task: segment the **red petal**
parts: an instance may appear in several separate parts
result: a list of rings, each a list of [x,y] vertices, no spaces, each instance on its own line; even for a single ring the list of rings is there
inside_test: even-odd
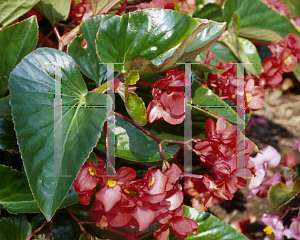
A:
[[[173,218],[172,218],[170,222],[171,224],[171,228],[174,235],[179,239],[183,239],[193,232],[193,233],[197,233],[198,229],[198,224],[193,220],[186,217],[181,216],[177,216]]]
[[[140,206],[136,206],[135,210],[133,211],[132,216],[134,217],[138,224],[138,227],[139,231],[142,231],[148,228],[152,223],[155,219],[155,212],[151,211],[147,205],[146,207]]]
[[[105,211],[109,211],[110,210],[114,207],[116,203],[120,201],[121,197],[121,188],[117,183],[114,187],[110,187],[106,186],[96,193],[96,198],[103,204]]]

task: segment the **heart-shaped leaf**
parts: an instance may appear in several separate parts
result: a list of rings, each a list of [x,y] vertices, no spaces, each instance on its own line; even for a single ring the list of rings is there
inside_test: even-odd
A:
[[[97,53],[100,59],[104,63],[122,63],[115,65],[115,70],[120,72],[127,73],[131,70],[138,70],[140,75],[152,74],[157,72],[161,72],[171,68],[194,41],[198,33],[207,27],[211,23],[205,23],[199,24],[199,22],[183,13],[170,10],[158,9],[148,9],[132,12],[122,16],[115,16],[106,21],[101,27],[97,35],[96,44]]]
[[[241,18],[240,27],[240,36],[243,37],[262,41],[268,39],[271,43],[271,41],[278,40],[277,35],[271,34],[270,36],[270,30],[277,33],[282,37],[286,37],[290,33],[294,33],[300,37],[300,34],[293,25],[288,18],[277,12],[263,2],[259,0],[246,0],[242,1],[236,0],[227,0],[224,5],[223,11],[226,21],[229,23],[235,12]],[[257,29],[254,33],[253,29]],[[271,37],[275,37],[272,40]]]
[[[69,15],[70,10],[71,0],[40,0],[36,6],[34,7],[50,22],[52,26],[53,25],[57,22],[66,20]]]
[[[196,209],[183,205],[183,216],[187,217],[196,221],[198,225],[198,234],[191,234],[184,239],[187,240],[195,239],[200,240],[217,240],[232,239],[247,240],[247,237],[241,233],[240,233],[233,228],[231,226],[215,217],[211,214],[206,212],[197,211]],[[168,240],[174,240],[178,239],[171,233]]]
[[[20,0],[16,1],[1,1],[0,8],[0,13],[1,11],[0,18],[0,28],[7,26],[26,13],[32,8],[40,1],[38,0]],[[12,37],[11,40],[13,40]]]
[[[207,19],[220,22],[224,22],[225,20],[222,13],[222,8],[220,5],[216,4],[207,4],[199,11],[195,11],[193,15],[194,17],[198,18]]]
[[[70,56],[54,49],[40,48],[25,57],[21,63],[12,71],[9,86],[11,98],[12,113],[19,145],[27,176],[34,196],[40,208],[49,221],[65,197],[77,175],[81,166],[98,141],[102,127],[112,104],[111,98],[106,95],[96,92],[89,92],[75,63]],[[58,76],[61,76],[61,95],[57,94],[62,101],[62,117],[56,116],[58,122],[54,125],[54,79],[59,84]],[[56,124],[58,135],[53,134]],[[57,127],[62,125],[62,131]],[[58,85],[55,90],[60,89]],[[61,74],[57,72],[61,69]],[[71,177],[61,177],[66,175]],[[54,138],[58,139],[55,143]]]
[[[115,127],[115,150],[114,155],[121,158],[139,162],[153,162],[162,160],[162,158],[159,149],[158,143],[154,140],[141,131],[131,124],[124,120],[116,116]],[[106,152],[105,137],[106,136],[102,136],[96,148],[103,152]],[[172,158],[172,156],[165,147],[163,147],[165,156],[167,159]]]
[[[277,183],[271,186],[270,190],[268,192],[268,199],[271,206],[278,210],[283,206],[285,205],[295,198],[300,191],[300,180],[298,177],[291,187],[288,186],[283,183]]]
[[[106,79],[106,66],[100,63],[100,60],[96,53],[95,42],[96,36],[99,28],[105,21],[111,17],[110,15],[100,15],[95,17],[94,17],[82,22],[81,26],[80,24],[79,34],[83,34],[81,36],[75,37],[72,41],[68,46],[68,54],[73,58],[80,69],[84,74],[95,81],[98,87],[103,84]],[[86,40],[87,44],[86,48],[82,48],[81,44],[83,40]]]
[[[38,37],[38,30],[36,17],[32,16],[24,21],[0,30],[0,42],[5,44],[0,45],[0,81],[0,98],[6,94],[8,85],[8,81],[11,72],[14,68],[21,60],[22,58],[35,49]],[[0,11],[2,16],[1,9]]]
[[[9,218],[2,218],[0,221],[0,230],[1,228],[0,235],[0,239],[5,240],[11,240],[9,239],[18,240],[23,240],[27,238],[31,233],[31,226],[27,219],[25,215],[19,215],[21,216],[16,216]]]

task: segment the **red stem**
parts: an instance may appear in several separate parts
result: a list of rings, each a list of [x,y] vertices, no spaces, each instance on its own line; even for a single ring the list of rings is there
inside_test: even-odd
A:
[[[125,9],[130,9],[137,8],[137,6],[135,5],[131,6],[127,6],[115,8],[109,10],[108,12],[113,11],[115,11]]]
[[[71,211],[68,207],[66,209],[70,216],[76,221],[80,228],[83,232],[88,238],[88,239],[92,240],[96,240],[83,228],[82,224],[84,223],[80,221]]]
[[[136,84],[148,86],[152,87],[155,85],[153,84],[148,82],[138,81]]]
[[[65,35],[68,31],[71,26],[78,20],[81,18],[75,18],[77,19],[72,20],[70,24],[68,24],[62,35]]]
[[[29,240],[36,234],[41,230],[42,230],[42,229],[48,222],[49,221],[45,221],[42,225],[30,234],[25,240]]]
[[[53,34],[54,30],[53,28],[43,39],[38,42],[42,43],[46,40]]]
[[[266,46],[270,45],[270,43],[259,41],[254,40],[250,40],[253,44],[262,45],[266,45]]]

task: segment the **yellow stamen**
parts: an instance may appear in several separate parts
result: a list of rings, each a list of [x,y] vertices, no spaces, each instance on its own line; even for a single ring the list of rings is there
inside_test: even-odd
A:
[[[107,186],[110,187],[114,187],[116,185],[116,181],[111,179],[108,179]]]
[[[124,193],[125,192],[129,194],[130,192],[126,189],[124,189]]]
[[[296,28],[300,33],[300,27],[298,27],[300,26],[296,27]]]
[[[247,102],[251,102],[252,98],[252,95],[247,93],[246,95],[247,101]]]
[[[98,175],[97,170],[96,170],[91,167],[89,167],[89,171],[88,169],[90,175],[93,176],[97,176]]]
[[[148,185],[149,187],[153,185],[155,181],[155,179],[152,175],[152,180],[150,184]]]
[[[272,233],[272,228],[271,227],[267,227],[263,229],[264,232],[269,235]]]
[[[289,57],[288,57],[284,60],[284,64],[285,64],[291,61],[290,55]]]

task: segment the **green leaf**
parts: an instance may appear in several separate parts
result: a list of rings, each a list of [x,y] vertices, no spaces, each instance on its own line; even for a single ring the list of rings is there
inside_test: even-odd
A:
[[[32,8],[40,1],[38,0],[26,0],[10,1],[6,0],[8,1],[1,1],[0,6],[0,10],[1,14],[0,15],[0,28],[4,27],[10,24],[16,20],[18,18],[22,16],[26,13]],[[9,39],[13,41],[13,38]]]
[[[283,0],[279,1],[281,2],[286,5],[287,5],[289,11],[290,10],[291,12],[291,18],[295,18],[300,16],[300,2],[297,0]]]
[[[79,239],[80,235],[82,232],[79,227],[77,223],[65,210],[61,210],[54,219],[52,228],[53,238],[56,240],[74,240]],[[34,230],[41,226],[46,220],[41,214],[32,218],[31,222],[32,226],[33,231]],[[43,236],[47,235],[49,228],[49,223],[48,223],[38,233],[35,237],[35,239],[42,239]]]
[[[195,11],[193,15],[194,17],[198,18],[207,19],[219,22],[224,22],[225,20],[223,16],[222,9],[223,8],[219,5],[215,4],[207,4],[199,11]]]
[[[0,117],[7,116],[5,117],[10,116],[11,116],[11,108],[9,104],[9,96],[7,96],[5,97],[0,99]]]
[[[199,54],[211,46],[218,38],[223,32],[225,30],[226,24],[227,23],[219,23],[211,21],[204,19],[195,19],[201,24],[210,24],[205,29],[198,33],[196,38],[192,44],[178,61],[179,62],[185,62],[191,59],[196,57]]]
[[[283,206],[285,205],[295,198],[300,191],[300,179],[298,178],[293,184],[291,187],[289,187],[283,183],[277,183],[271,186],[270,190],[268,192],[268,199],[271,206],[278,210]]]
[[[0,227],[1,231],[0,232],[0,239],[5,240],[23,240],[27,238],[31,233],[31,226],[27,219],[25,215],[21,215],[17,216],[14,216],[10,218],[2,218],[0,221]]]
[[[36,6],[34,7],[51,23],[52,27],[56,22],[61,21],[65,21],[69,15],[71,3],[71,0],[40,0]]]
[[[146,9],[136,11],[120,16],[115,16],[106,21],[101,27],[97,35],[96,44],[97,53],[100,59],[104,63],[122,63],[115,65],[115,70],[124,73],[129,73],[130,70],[138,70],[140,75],[151,74],[164,71],[171,68],[194,41],[198,33],[207,27],[211,23],[204,23],[200,24],[194,19],[183,13],[170,10],[158,9]]]
[[[95,17],[94,17],[82,22],[81,26],[80,24],[79,34],[83,34],[81,36],[75,37],[72,41],[68,46],[68,54],[73,58],[80,69],[84,74],[95,81],[98,87],[102,85],[106,80],[106,66],[100,63],[100,60],[96,53],[95,42],[96,36],[99,28],[105,21],[111,17],[110,15],[100,15]],[[87,45],[86,49],[81,47],[81,42],[86,39]]]
[[[299,82],[300,82],[300,62],[298,62],[298,64],[294,70],[294,72],[293,70],[294,75]]]
[[[89,0],[89,2],[93,11],[93,15],[104,14],[108,13],[109,10],[117,4],[123,0]]]
[[[96,92],[88,92],[87,88],[73,59],[66,54],[54,49],[40,48],[26,56],[23,60],[12,72],[9,87],[11,95],[11,102],[13,117],[19,145],[26,172],[32,192],[40,208],[49,221],[54,213],[61,204],[77,175],[81,166],[89,155],[99,138],[102,127],[107,117],[107,113],[111,111],[111,99],[106,95]],[[61,152],[61,158],[54,159],[54,106],[53,104],[54,82],[56,68],[53,64],[57,64],[61,69],[62,108],[62,139],[61,151],[56,142],[56,151]],[[68,175],[71,177],[59,177],[58,171],[60,168],[62,175]],[[82,105],[93,106],[99,106],[95,108],[91,107],[82,107]]]
[[[135,71],[130,71],[130,73],[125,77],[125,81],[127,86],[130,85],[135,85],[138,80],[139,80],[139,76],[138,71],[133,70]]]
[[[235,56],[230,49],[223,44],[219,42],[215,42],[212,46],[209,47],[209,51],[210,49],[213,53],[215,57],[211,62],[212,65],[217,65],[220,61],[221,60],[228,63],[231,61],[239,62],[238,61],[238,60]],[[204,61],[206,58],[207,51],[205,51],[200,54],[200,58]]]
[[[292,168],[295,172],[295,175],[293,177],[293,181],[294,181],[300,177],[300,164],[298,164]]]
[[[133,161],[140,162],[153,162],[162,160],[162,158],[159,150],[158,143],[141,131],[131,124],[124,120],[116,116],[115,123],[115,151],[114,155],[121,158],[126,159]],[[99,141],[98,146],[97,144],[97,149],[103,152],[106,152],[105,139],[104,135]],[[172,156],[164,146],[164,154],[167,159],[172,158]]]
[[[40,211],[31,193],[25,173],[19,173],[18,171],[4,165],[0,165],[0,174],[2,177],[2,181],[0,187],[0,204],[4,206],[10,213],[39,213]]]
[[[256,48],[254,44],[248,40],[244,38],[239,37],[238,40],[242,48],[246,54],[250,62],[253,63],[253,66],[257,73],[260,74],[262,69],[261,60],[258,53]]]
[[[11,121],[0,118],[0,149],[13,150],[17,150],[18,148],[16,136],[16,134],[14,130],[14,126],[12,122]]]
[[[222,38],[222,42],[230,49],[239,60],[240,62],[245,63],[250,63],[250,61],[247,54],[245,52],[238,39],[237,34],[237,30],[235,22],[233,22],[233,25],[226,35]],[[244,65],[247,72],[248,73],[257,77],[258,77],[258,73],[252,64],[246,64]],[[248,52],[249,50],[245,45],[244,47]]]
[[[33,16],[21,22],[1,30],[0,31],[0,42],[5,44],[0,45],[0,81],[0,97],[5,96],[7,89],[8,85],[8,81],[11,72],[14,68],[21,60],[22,58],[35,49],[38,37],[38,30],[36,17]],[[1,9],[0,11],[2,16]]]
[[[209,89],[200,84],[197,80],[193,81],[192,94],[192,103],[203,107],[204,106],[208,106],[205,108],[212,112],[218,114],[224,118],[229,120],[235,123],[237,122],[237,114],[227,103],[222,100],[215,94]]]
[[[246,0],[242,1],[236,0],[227,0],[224,5],[223,11],[226,21],[229,22],[235,11],[241,18],[240,27],[240,36],[242,37],[254,39],[263,41],[267,39],[271,40],[271,36],[267,36],[270,32],[264,30],[270,30],[275,32],[282,37],[286,37],[290,33],[294,33],[300,37],[300,34],[295,28],[288,18],[282,15],[274,10],[263,2],[259,0]],[[257,29],[257,32],[249,32],[248,28]],[[243,34],[246,32],[247,36]],[[279,39],[275,39],[271,41],[278,40]],[[256,37],[255,34],[259,34]]]
[[[282,38],[278,33],[272,30],[265,29],[251,28],[241,28],[239,34],[241,36],[245,38],[255,40],[267,42],[272,42],[277,40],[281,40]]]
[[[193,239],[202,240],[227,240],[225,239],[231,240],[236,239],[243,240],[247,240],[247,237],[241,233],[240,233],[226,223],[215,217],[211,214],[206,212],[197,211],[196,209],[183,205],[183,216],[187,217],[196,221],[198,225],[198,234],[191,234],[184,239],[187,240]],[[171,233],[168,240],[177,240],[177,238]]]
[[[0,221],[0,230],[1,228],[0,235],[0,239],[3,240],[12,240],[10,239],[17,240],[23,240],[27,238],[31,233],[31,227],[25,215],[20,215],[15,217],[7,218],[2,218]]]

